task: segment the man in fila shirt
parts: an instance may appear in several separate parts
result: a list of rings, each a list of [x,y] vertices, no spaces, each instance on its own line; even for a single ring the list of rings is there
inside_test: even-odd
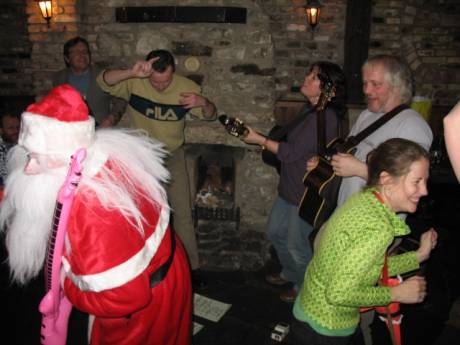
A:
[[[173,227],[183,242],[187,252],[195,285],[199,285],[203,282],[198,276],[199,261],[198,252],[191,212],[191,199],[183,196],[190,196],[190,189],[183,147],[184,139],[185,118],[188,113],[194,116],[207,120],[214,120],[216,116],[216,106],[202,95],[200,86],[193,81],[175,73],[175,63],[174,58],[170,52],[165,50],[153,50],[147,56],[145,61],[137,61],[131,68],[123,69],[106,70],[100,73],[97,80],[101,88],[113,96],[119,97],[128,101],[127,111],[131,127],[145,129],[151,137],[163,142],[170,153],[167,164],[171,174],[171,182],[168,188],[168,195],[173,212]]]

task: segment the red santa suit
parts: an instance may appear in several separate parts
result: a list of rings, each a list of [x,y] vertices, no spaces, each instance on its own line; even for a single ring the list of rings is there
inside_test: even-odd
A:
[[[189,344],[191,337],[191,292],[189,268],[183,246],[176,237],[176,246],[172,263],[165,278],[152,289],[149,277],[168,260],[171,252],[171,236],[175,236],[169,229],[169,210],[159,209],[143,198],[139,198],[139,209],[145,217],[143,237],[134,227],[118,210],[109,210],[103,209],[94,194],[83,187],[76,195],[69,220],[67,235],[68,239],[66,254],[63,263],[67,275],[64,286],[65,294],[76,308],[95,316],[92,327],[90,344],[144,345],[153,344],[163,345],[174,344]]]
[[[143,135],[125,130],[105,130],[95,134],[94,121],[88,114],[88,108],[78,92],[69,85],[59,85],[39,102],[28,107],[23,114],[19,143],[27,152],[34,153],[29,158],[25,171],[40,173],[45,165],[49,169],[56,169],[79,148],[87,148],[88,155],[83,164],[82,180],[76,192],[68,221],[65,248],[62,264],[65,272],[64,293],[75,307],[90,314],[92,322],[90,334],[90,344],[133,345],[189,345],[191,337],[192,294],[188,262],[182,245],[169,228],[169,211],[162,182],[167,181],[168,173],[163,165],[161,144]],[[31,269],[27,267],[23,270],[18,263],[19,277],[26,276]],[[154,284],[151,277],[159,278],[158,271],[166,271]],[[107,187],[113,182],[113,190]]]

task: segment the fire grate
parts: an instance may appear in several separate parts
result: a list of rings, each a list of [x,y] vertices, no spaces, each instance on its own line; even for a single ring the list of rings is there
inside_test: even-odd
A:
[[[200,219],[207,220],[230,221],[234,221],[236,226],[237,231],[239,229],[240,217],[240,208],[238,207],[227,208],[211,207],[204,207],[195,205],[193,209],[193,215],[195,228],[197,226]]]

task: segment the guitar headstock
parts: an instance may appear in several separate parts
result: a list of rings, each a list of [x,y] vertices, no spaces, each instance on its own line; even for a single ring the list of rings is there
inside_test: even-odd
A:
[[[228,133],[236,137],[238,137],[246,134],[247,130],[247,129],[244,124],[243,121],[237,118],[229,117],[225,115],[220,115],[218,118],[219,120],[224,126]]]
[[[317,111],[319,111],[324,110],[327,104],[334,96],[335,90],[335,86],[334,86],[332,81],[328,78],[321,78],[321,94],[319,98],[318,102],[316,106]]]

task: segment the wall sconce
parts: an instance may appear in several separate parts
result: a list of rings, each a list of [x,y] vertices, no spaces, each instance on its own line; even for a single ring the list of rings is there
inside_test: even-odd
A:
[[[313,31],[319,22],[320,12],[322,5],[318,0],[307,0],[306,7],[305,5],[305,9],[307,16],[307,20]]]
[[[46,21],[48,28],[50,25],[50,21],[52,17],[52,1],[48,0],[44,1],[39,0],[35,0],[35,2],[38,2],[38,5],[40,9],[41,14]]]

